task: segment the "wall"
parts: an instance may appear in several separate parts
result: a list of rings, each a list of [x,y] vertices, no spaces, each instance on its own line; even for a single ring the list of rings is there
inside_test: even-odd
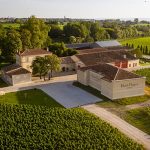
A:
[[[118,81],[113,81],[113,90],[112,90],[113,92],[112,99],[118,99],[128,97],[130,97],[144,95],[145,82],[145,78],[139,78],[135,79],[131,79]]]
[[[29,71],[32,72],[32,68],[31,67],[33,60],[35,60],[37,56],[37,57],[40,56],[40,57],[44,57],[49,55],[38,55],[36,56],[34,55],[34,56],[18,56],[18,55],[16,56],[16,62],[18,64],[18,63],[21,63],[19,65],[21,65],[24,68],[27,69]],[[20,58],[19,57],[20,57]],[[20,59],[20,60],[19,60]]]
[[[65,71],[73,71],[76,69],[75,64],[76,63],[71,63],[69,64],[61,64],[61,70],[62,72],[64,67],[65,69]],[[67,69],[68,67],[68,70]]]
[[[101,91],[101,79],[103,76],[99,74],[92,71],[89,71],[88,85],[100,91]]]
[[[103,79],[101,79],[101,94],[109,98],[110,99],[112,99],[113,95],[113,83]]]
[[[128,63],[128,68],[132,68],[140,66],[139,65],[139,59],[135,60],[129,60]],[[136,64],[136,65],[135,66],[135,64]]]
[[[81,83],[81,84],[88,85],[88,72],[86,71],[77,70],[77,81]]]
[[[14,75],[12,77],[13,85],[24,83],[29,82],[31,82],[31,73],[26,74]]]

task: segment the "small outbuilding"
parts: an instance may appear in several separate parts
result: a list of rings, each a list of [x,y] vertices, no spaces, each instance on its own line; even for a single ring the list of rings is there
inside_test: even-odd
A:
[[[31,72],[17,64],[13,64],[2,68],[1,73],[2,71],[2,79],[6,82],[11,85],[15,85],[23,83],[31,82]]]

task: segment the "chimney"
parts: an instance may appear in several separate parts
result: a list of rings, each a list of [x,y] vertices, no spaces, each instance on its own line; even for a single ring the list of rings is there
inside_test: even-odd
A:
[[[135,53],[134,55],[135,59],[137,56]]]
[[[124,54],[123,57],[125,60],[127,58],[126,54]]]

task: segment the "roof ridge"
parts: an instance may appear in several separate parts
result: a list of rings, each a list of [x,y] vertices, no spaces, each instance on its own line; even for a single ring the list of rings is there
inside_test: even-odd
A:
[[[21,66],[17,68],[6,72],[6,73],[10,73],[17,70],[21,69],[22,67]]]
[[[118,69],[116,74],[114,78],[115,81],[120,70],[120,68],[116,68]]]

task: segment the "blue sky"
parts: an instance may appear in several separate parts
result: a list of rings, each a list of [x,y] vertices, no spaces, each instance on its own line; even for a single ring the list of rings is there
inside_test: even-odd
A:
[[[0,0],[0,17],[28,17],[32,15],[34,15],[38,17],[64,17],[64,16],[72,18],[136,18],[134,17],[143,18],[150,18],[150,2],[145,3],[144,0]]]

